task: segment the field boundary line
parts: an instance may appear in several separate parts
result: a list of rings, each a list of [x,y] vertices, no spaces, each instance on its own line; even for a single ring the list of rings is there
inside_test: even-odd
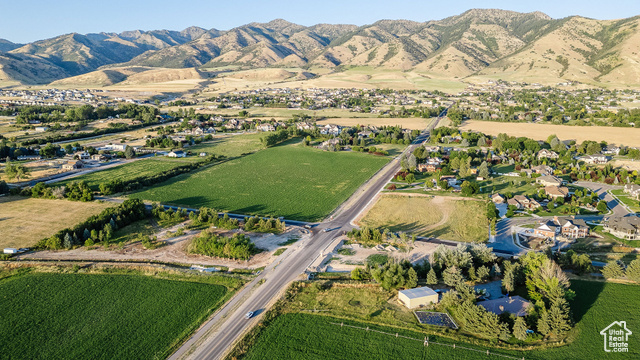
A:
[[[460,349],[472,351],[488,355],[492,355],[517,360],[524,360],[524,357],[520,358],[508,355],[497,353],[493,353],[488,350],[485,351],[468,347],[462,346],[455,344],[447,344],[429,340],[428,335],[423,339],[419,339],[406,336],[395,333],[395,334],[373,329],[369,327],[364,328],[362,327],[341,323],[328,322],[331,324],[342,327],[347,327],[356,329],[360,330],[371,331],[382,334],[398,338],[403,338],[405,339],[418,341],[423,343],[423,346],[427,347],[431,344],[446,346],[455,349]]]

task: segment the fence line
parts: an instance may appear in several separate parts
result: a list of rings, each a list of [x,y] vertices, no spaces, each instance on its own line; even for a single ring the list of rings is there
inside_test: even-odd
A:
[[[342,323],[336,323],[330,322],[330,324],[342,327],[348,327],[360,330],[371,331],[390,336],[393,336],[397,338],[402,338],[422,342],[424,347],[426,347],[432,344],[450,347],[454,349],[461,349],[473,351],[485,354],[488,356],[492,355],[517,360],[525,360],[525,357],[519,358],[508,355],[497,353],[492,353],[488,350],[485,351],[468,347],[451,344],[441,343],[429,340],[427,336],[423,340],[409,337],[402,335],[384,332],[367,327],[365,328],[357,326],[350,325]]]

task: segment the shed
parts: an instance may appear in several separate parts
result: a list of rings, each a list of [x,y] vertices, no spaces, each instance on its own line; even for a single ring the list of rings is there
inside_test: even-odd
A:
[[[15,254],[19,253],[19,250],[14,248],[4,248],[4,254]]]
[[[428,305],[432,303],[434,304],[438,303],[439,298],[437,293],[432,289],[428,287],[421,287],[412,289],[404,290],[398,292],[398,299],[408,308],[416,308],[422,306]]]

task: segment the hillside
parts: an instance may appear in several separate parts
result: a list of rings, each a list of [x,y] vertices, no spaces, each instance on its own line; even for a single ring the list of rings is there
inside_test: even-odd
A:
[[[116,69],[136,67],[177,68],[213,68],[230,65],[241,66],[246,69],[274,67],[340,70],[344,68],[367,66],[376,69],[410,70],[430,78],[449,80],[483,81],[497,78],[548,84],[569,81],[615,86],[640,85],[640,43],[639,16],[618,20],[595,20],[576,16],[563,19],[553,19],[541,12],[523,13],[492,9],[473,9],[459,15],[435,21],[381,20],[366,26],[322,24],[307,27],[279,19],[264,23],[251,23],[225,31],[192,27],[179,31],[164,30],[90,34],[68,34],[11,49],[18,45],[0,41],[0,49],[10,49],[9,53],[24,57],[11,59],[13,64],[30,60],[29,69],[14,70],[3,75],[10,80],[33,83],[45,83],[52,80],[102,71],[83,78],[75,78],[73,82],[90,84],[93,77],[97,84],[107,85],[124,81]],[[42,62],[42,77],[35,69]]]
[[[0,53],[3,52],[7,52],[22,46],[21,44],[16,44],[5,39],[0,39]]]

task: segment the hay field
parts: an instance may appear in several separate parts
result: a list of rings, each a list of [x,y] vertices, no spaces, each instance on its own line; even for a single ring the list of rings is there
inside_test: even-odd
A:
[[[388,228],[392,231],[403,231],[422,236],[435,237],[448,240],[474,242],[482,242],[488,240],[488,235],[483,202],[454,197],[438,197],[422,196],[415,194],[385,194],[375,203],[359,222],[363,226]]]
[[[586,140],[601,141],[605,141],[611,144],[630,146],[638,146],[640,143],[640,129],[631,128],[589,126],[575,126],[525,123],[518,123],[496,122],[472,120],[466,120],[460,127],[461,130],[469,131],[470,130],[478,131],[494,136],[500,133],[506,133],[509,135],[519,137],[528,137],[537,140],[546,140],[550,134],[556,134],[562,141],[573,140],[580,142]]]
[[[432,120],[430,119],[410,117],[411,118],[331,118],[323,120],[317,122],[318,125],[333,124],[344,126],[367,125],[382,126],[392,126],[399,125],[407,129],[415,129],[422,130],[426,128]]]
[[[0,248],[11,247],[19,248],[32,246],[45,237],[50,236],[58,231],[76,224],[100,212],[104,209],[115,205],[111,203],[88,202],[88,203],[63,200],[55,200],[26,198],[18,196],[0,197]]]

